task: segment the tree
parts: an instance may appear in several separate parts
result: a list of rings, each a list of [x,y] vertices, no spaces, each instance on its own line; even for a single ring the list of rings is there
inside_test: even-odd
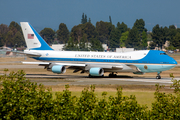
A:
[[[133,27],[136,27],[140,34],[144,31],[147,32],[147,29],[145,27],[145,23],[143,19],[139,19],[138,21],[138,18],[135,22]]]
[[[40,31],[40,34],[45,41],[49,44],[53,44],[52,43],[54,39],[55,33],[55,31],[50,28],[44,28],[44,29]]]
[[[25,42],[21,33],[19,32],[21,31],[17,31],[14,37],[14,43],[15,41],[14,45],[16,45],[13,47],[20,47],[25,46]]]
[[[112,20],[110,15],[109,17],[109,21],[112,25]]]
[[[67,28],[66,24],[62,23],[60,23],[59,28],[56,33],[57,33],[57,38],[60,44],[61,43],[62,44],[63,42],[63,44],[67,43],[67,42],[69,39],[69,30]]]
[[[147,42],[147,34],[144,30],[142,33],[142,45],[143,49],[146,49],[148,45]]]
[[[120,34],[121,34],[127,31],[128,29],[127,25],[123,22],[120,24],[118,21],[117,26],[118,27],[116,27],[119,33]]]
[[[152,35],[152,39],[155,44],[162,49],[162,46],[165,44],[167,36],[166,35],[167,28],[165,28],[159,27],[158,23],[155,27],[153,27]]]
[[[180,49],[180,33],[176,33],[176,34],[173,38],[171,42],[173,42],[171,44],[176,48]]]
[[[119,48],[119,41],[120,43],[117,30],[114,28],[111,32],[110,36],[109,40],[110,38],[109,42],[110,40],[110,45],[109,45],[111,49]]]
[[[89,18],[88,22],[91,23],[91,19]]]
[[[84,35],[80,41],[79,46],[79,51],[88,51],[89,50],[88,47],[88,43],[86,38],[88,38]]]
[[[129,31],[125,31],[127,32],[122,33],[120,40],[120,47],[125,47],[127,45],[125,45],[127,38],[128,40]]]
[[[22,34],[22,31],[20,25],[14,21],[12,21],[9,26],[10,29],[16,28],[16,30],[21,32]]]
[[[128,38],[126,42],[126,47],[129,48],[141,49],[140,44],[141,43],[138,29],[135,27],[133,27],[129,32]]]
[[[6,41],[6,36],[9,30],[8,26],[4,24],[1,24],[0,27],[0,47],[1,47],[6,43],[5,39]]]
[[[9,30],[6,36],[5,41],[5,45],[9,47],[14,47],[14,45],[15,45],[13,40],[14,34],[12,30]]]
[[[101,22],[96,22],[96,30],[98,34],[98,35],[97,39],[100,40],[101,43],[105,43],[109,45],[110,40],[109,42],[109,40],[110,34],[114,27],[114,25],[112,25],[112,24],[108,22],[100,21]]]
[[[73,38],[69,37],[69,39],[67,43],[66,45],[65,43],[64,50],[71,51],[78,51],[78,47],[76,43],[75,44]]]
[[[11,47],[17,47],[24,46],[25,45],[25,41],[24,41],[21,28],[18,23],[17,23],[13,21],[12,21],[9,26],[9,28],[7,34],[4,36],[3,34],[3,41],[6,46]]]
[[[74,39],[74,41],[79,43],[82,36],[82,31],[81,26],[84,24],[80,24],[76,26],[74,26],[71,30],[70,37]]]
[[[85,24],[87,21],[87,15],[85,14],[84,16],[84,12],[82,15],[81,24]]]
[[[174,25],[170,25],[169,27],[168,38],[169,42],[170,40],[170,45],[174,44],[173,43],[173,39],[177,32],[176,27]]]
[[[74,38],[74,41],[78,41],[76,42],[80,43],[80,39],[81,40],[83,36],[86,36],[86,38],[88,41],[89,43],[92,37],[93,38],[97,37],[98,34],[95,27],[94,27],[92,23],[88,22],[84,24],[80,24],[78,25],[73,27],[71,31],[71,35],[70,36]]]
[[[87,15],[85,13],[85,21],[84,19],[85,22],[83,23],[87,23]]]
[[[103,46],[102,48],[102,43],[98,40],[96,39],[98,38],[92,38],[90,46],[90,50],[93,51],[104,51]]]
[[[154,42],[150,42],[149,47],[149,49],[155,49],[156,45],[156,43]]]
[[[180,28],[177,28],[177,32],[179,32],[180,34]]]
[[[82,29],[84,35],[85,33],[87,37],[86,39],[88,40],[88,43],[92,38],[96,38],[98,34],[95,27],[92,23],[88,22],[86,24],[85,23],[83,27],[82,25]]]
[[[120,25],[120,22],[117,23],[116,32],[117,36],[116,36],[118,40],[119,41],[121,37],[122,33],[126,32],[128,30],[127,26],[123,21]],[[119,44],[119,43],[120,42],[116,43]],[[125,47],[124,44],[123,46]],[[129,33],[129,32],[128,31],[128,33]],[[121,40],[121,42],[122,42],[122,41]]]

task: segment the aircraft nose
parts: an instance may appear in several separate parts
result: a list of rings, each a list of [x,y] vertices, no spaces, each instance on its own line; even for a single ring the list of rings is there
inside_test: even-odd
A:
[[[177,65],[178,64],[176,60],[172,58],[172,63]]]

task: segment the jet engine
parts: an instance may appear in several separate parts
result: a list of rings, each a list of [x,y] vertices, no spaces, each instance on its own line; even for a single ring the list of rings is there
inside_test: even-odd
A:
[[[55,73],[62,74],[66,72],[66,70],[65,66],[59,65],[55,65],[51,67],[53,68],[51,69],[53,73]]]
[[[89,70],[89,74],[92,76],[103,76],[104,74],[104,70],[101,68],[92,68]]]

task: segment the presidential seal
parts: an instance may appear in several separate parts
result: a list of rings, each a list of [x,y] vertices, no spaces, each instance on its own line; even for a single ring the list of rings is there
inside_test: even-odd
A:
[[[148,68],[145,64],[144,69],[148,69]]]

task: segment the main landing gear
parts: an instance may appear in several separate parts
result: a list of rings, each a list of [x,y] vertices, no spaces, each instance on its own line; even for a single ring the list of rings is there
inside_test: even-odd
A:
[[[158,72],[156,78],[157,79],[161,79],[160,73],[162,72]]]
[[[117,74],[113,74],[115,73],[113,72],[109,74],[109,77],[117,77]]]

